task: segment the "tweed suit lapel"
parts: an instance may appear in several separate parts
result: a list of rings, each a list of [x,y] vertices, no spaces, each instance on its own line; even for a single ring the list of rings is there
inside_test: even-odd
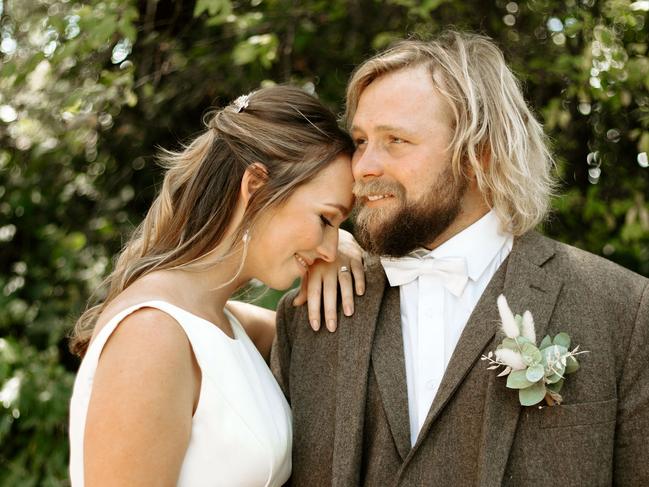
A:
[[[365,414],[370,357],[376,324],[385,288],[386,281],[380,261],[371,257],[366,260],[366,291],[364,297],[356,299],[356,312],[350,317],[339,314],[337,367],[336,390],[336,404],[332,469],[332,487],[347,487],[360,484],[360,466],[362,461],[363,427]]]
[[[503,291],[513,312],[521,315],[526,310],[530,310],[534,317],[537,341],[541,340],[545,334],[563,284],[562,280],[552,275],[544,266],[555,254],[554,246],[551,241],[534,232],[529,232],[516,240],[509,258]],[[516,430],[521,409],[516,391],[506,389],[504,378],[496,378],[496,374],[490,374],[485,398],[484,423],[480,464],[480,486],[501,485]],[[503,330],[497,329],[494,346],[504,338]],[[485,366],[483,362],[476,366]],[[497,307],[494,299],[493,308]]]
[[[499,318],[496,303],[497,297],[503,290],[508,259],[500,267],[486,288],[469,318],[450,360],[430,409],[407,461],[415,454],[421,444],[425,439],[431,427],[466,375],[475,364],[487,344],[493,339]]]
[[[406,458],[411,448],[410,435],[407,387],[400,307],[400,291],[399,287],[388,288],[385,294],[383,308],[379,317],[380,321],[377,325],[376,335],[371,355],[372,363],[381,396],[383,406],[395,444],[402,460]]]
[[[534,232],[530,232],[515,240],[510,255],[498,270],[483,293],[468,321],[452,356],[416,443],[405,462],[410,460],[426,437],[431,427],[473,366],[487,366],[479,359],[488,344],[500,341],[499,318],[496,302],[498,295],[504,293],[512,310],[521,315],[527,308],[534,314],[537,336],[543,336],[562,284],[552,279],[541,266],[554,255],[554,249],[547,239]],[[481,460],[482,485],[499,485],[503,474],[516,427],[520,410],[516,393],[506,389],[502,380],[496,381],[496,374],[490,374],[485,403],[485,425]]]

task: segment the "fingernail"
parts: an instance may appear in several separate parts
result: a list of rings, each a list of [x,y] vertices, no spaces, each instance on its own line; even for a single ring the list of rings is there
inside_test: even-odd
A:
[[[330,332],[334,332],[336,327],[336,321],[332,319],[331,319],[327,321],[327,328]]]
[[[358,293],[359,295],[363,295],[365,291],[364,287],[359,287],[358,289]]]
[[[295,298],[292,302],[293,307],[294,306],[298,306],[296,304],[296,300]]]
[[[314,319],[310,321],[312,328],[314,331],[318,331],[320,328],[320,324],[318,320],[316,319]]]
[[[346,316],[350,316],[353,314],[353,310],[350,305],[345,305],[344,308],[344,313]]]

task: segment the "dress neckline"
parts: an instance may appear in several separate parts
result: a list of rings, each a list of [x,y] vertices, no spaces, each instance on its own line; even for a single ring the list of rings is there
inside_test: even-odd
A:
[[[213,322],[177,305],[161,299],[153,299],[132,305],[122,310],[114,315],[113,319],[123,314],[127,316],[139,309],[147,307],[158,309],[164,312],[164,308],[158,308],[152,304],[161,304],[164,306],[168,306],[187,314],[208,325],[213,328],[228,341],[234,343],[241,343],[241,333],[245,334],[243,327],[235,316],[228,310],[224,308],[224,313],[230,324],[234,337],[230,337],[226,332]],[[125,318],[122,318],[118,321],[121,321]]]

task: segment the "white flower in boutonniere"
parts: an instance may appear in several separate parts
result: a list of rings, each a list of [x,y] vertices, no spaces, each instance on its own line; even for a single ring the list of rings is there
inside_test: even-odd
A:
[[[497,302],[503,331],[506,337],[494,352],[491,351],[480,359],[489,361],[489,370],[494,370],[502,366],[505,367],[497,377],[507,376],[506,387],[519,390],[519,400],[522,406],[533,406],[544,399],[549,406],[562,403],[562,397],[559,393],[563,385],[566,375],[576,372],[580,368],[576,356],[587,352],[579,350],[579,345],[570,351],[570,337],[565,333],[559,333],[553,338],[545,336],[537,348],[536,335],[532,314],[526,310],[523,315],[514,315],[508,305],[504,295],[499,295]]]

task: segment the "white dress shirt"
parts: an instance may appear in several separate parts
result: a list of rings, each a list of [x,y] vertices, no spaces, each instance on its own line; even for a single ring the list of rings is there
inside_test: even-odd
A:
[[[453,352],[469,317],[486,287],[499,267],[511,251],[514,236],[500,231],[500,223],[495,213],[491,211],[479,220],[433,250],[417,249],[408,256],[423,259],[465,259],[468,282],[457,296],[449,290],[443,273],[422,275],[412,281],[400,286],[401,319],[406,371],[411,444],[415,444]]]

